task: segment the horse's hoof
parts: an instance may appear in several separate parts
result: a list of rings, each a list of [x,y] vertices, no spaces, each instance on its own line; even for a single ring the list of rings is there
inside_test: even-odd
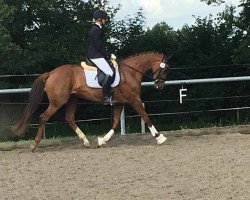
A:
[[[106,145],[106,143],[103,137],[98,137],[97,140],[97,148],[99,148],[103,146],[104,145]]]
[[[161,134],[155,139],[157,140],[157,144],[162,144],[168,139],[162,134]]]
[[[84,147],[87,149],[90,149],[91,148],[91,144],[89,143],[84,143]]]
[[[34,152],[37,147],[37,145],[31,144],[30,147],[31,152]]]
[[[89,141],[85,141],[84,144],[85,147],[91,147],[91,145]]]

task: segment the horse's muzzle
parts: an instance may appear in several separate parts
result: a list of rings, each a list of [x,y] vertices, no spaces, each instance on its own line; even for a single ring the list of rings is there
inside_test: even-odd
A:
[[[166,82],[162,81],[164,82],[156,81],[154,86],[157,90],[161,90],[164,89],[165,83]]]

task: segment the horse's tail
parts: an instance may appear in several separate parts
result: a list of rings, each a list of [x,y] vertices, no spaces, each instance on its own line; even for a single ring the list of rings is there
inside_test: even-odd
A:
[[[28,126],[33,113],[37,110],[38,107],[42,100],[44,92],[45,83],[47,79],[49,76],[49,72],[48,72],[41,75],[33,82],[30,94],[29,95],[29,102],[25,109],[25,110],[22,117],[20,121],[16,126],[12,128],[12,130],[15,134],[19,136],[23,136],[25,133]]]

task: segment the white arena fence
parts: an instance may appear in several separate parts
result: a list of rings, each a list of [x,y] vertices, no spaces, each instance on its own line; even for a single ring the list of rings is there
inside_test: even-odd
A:
[[[239,77],[234,77],[214,78],[198,79],[180,80],[166,81],[164,85],[181,85],[179,99],[175,100],[163,100],[147,101],[143,102],[147,104],[153,103],[157,103],[162,102],[160,103],[175,101],[180,101],[184,100],[185,101],[210,100],[228,98],[249,98],[250,95],[244,96],[217,97],[205,98],[192,99],[188,99],[185,92],[187,92],[184,87],[187,85],[214,83],[236,82],[243,81],[250,81],[250,76],[243,76]],[[151,116],[177,115],[197,113],[213,112],[226,111],[236,111],[237,115],[237,118],[239,118],[239,110],[248,110],[250,107],[248,106],[243,106],[241,107],[231,107],[218,109],[200,110],[180,112],[175,112],[153,113],[147,113]],[[28,93],[32,88],[23,88],[21,89],[4,89],[0,90],[0,94],[9,94]],[[125,125],[126,118],[130,118],[139,117],[138,115],[133,115],[125,116],[124,109],[121,116],[121,121],[120,125],[121,127],[121,134],[126,134]],[[110,120],[110,118],[95,118],[97,119],[78,120],[75,122],[84,122],[97,121]],[[142,82],[142,87],[152,86],[155,83],[151,82]],[[18,103],[6,102],[5,103],[0,101],[0,105],[14,105]],[[141,119],[141,132],[144,133],[145,131],[145,124]],[[66,122],[54,122],[52,123],[47,123],[47,125],[50,125],[64,123]],[[36,126],[39,124],[32,124],[29,126]],[[2,111],[1,113],[2,117],[4,114]],[[26,104],[24,103],[19,103],[20,104]]]

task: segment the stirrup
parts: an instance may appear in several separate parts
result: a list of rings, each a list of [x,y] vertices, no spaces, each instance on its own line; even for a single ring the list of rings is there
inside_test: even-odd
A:
[[[111,105],[112,106],[116,104],[118,102],[114,100],[112,100],[112,97],[107,97],[109,98],[104,98],[103,101],[103,105]]]

